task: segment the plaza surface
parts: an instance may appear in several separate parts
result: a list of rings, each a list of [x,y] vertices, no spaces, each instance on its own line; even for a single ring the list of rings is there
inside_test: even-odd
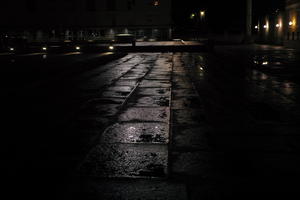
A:
[[[47,199],[183,199],[251,199],[258,196],[267,197],[286,197],[298,194],[300,137],[299,132],[299,71],[297,64],[300,58],[296,50],[279,47],[253,45],[251,46],[227,46],[217,47],[215,52],[134,53],[122,54],[112,53],[96,54],[86,54],[78,53],[49,55],[45,54],[1,55],[1,82],[2,113],[5,120],[2,127],[3,143],[1,150],[4,163],[1,167],[10,196],[18,195]]]

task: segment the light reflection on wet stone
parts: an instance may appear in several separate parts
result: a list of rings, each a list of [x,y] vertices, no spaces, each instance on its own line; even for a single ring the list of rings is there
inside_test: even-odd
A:
[[[160,106],[165,107],[169,106],[170,102],[170,98],[166,96],[142,96],[140,97],[135,97],[129,102],[129,106],[130,105],[137,107],[155,107]]]
[[[153,88],[159,88],[157,87],[165,88],[169,88],[171,87],[171,83],[167,81],[153,80],[143,80],[140,85],[140,87]]]
[[[170,88],[138,88],[137,93],[138,95],[142,95],[147,96],[147,95],[152,96],[170,96],[171,92]]]
[[[101,138],[101,143],[161,143],[165,144],[168,143],[169,125],[164,123],[123,123],[119,124],[119,123],[111,126],[104,132]]]
[[[129,108],[126,110],[119,116],[119,120],[122,121],[134,121],[153,122],[163,122],[168,123],[169,121],[170,112],[168,108],[161,107],[149,108],[138,108],[132,107],[134,108]]]
[[[133,144],[99,144],[91,151],[80,168],[81,175],[96,177],[154,177],[166,177],[167,173],[168,153],[168,149],[167,145],[145,145],[141,146],[141,144],[137,145]]]

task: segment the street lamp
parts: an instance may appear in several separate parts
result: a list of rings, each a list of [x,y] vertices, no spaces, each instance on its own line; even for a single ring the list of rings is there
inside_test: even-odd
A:
[[[200,11],[200,15],[201,17],[205,17],[205,11]]]
[[[196,15],[193,13],[190,15],[190,19],[194,19]]]

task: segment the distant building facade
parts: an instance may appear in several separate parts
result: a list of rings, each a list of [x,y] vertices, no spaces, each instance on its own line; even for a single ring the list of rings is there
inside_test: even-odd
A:
[[[289,46],[294,47],[300,47],[300,0],[286,0],[286,6],[284,11],[277,10],[273,13],[262,18],[255,26],[255,30],[257,37],[257,42],[276,44]]]
[[[21,1],[15,0],[5,0],[1,2],[0,11],[0,30],[2,37],[8,37],[15,35],[25,37],[31,41],[50,41],[73,40],[109,40],[114,38],[116,34],[129,33],[135,35],[137,39],[144,40],[163,40],[170,39],[172,34],[171,23],[171,0],[25,0]]]
[[[286,3],[286,25],[287,29],[286,30],[285,40],[285,44],[289,46],[295,46],[300,47],[300,4],[300,0],[287,0]]]

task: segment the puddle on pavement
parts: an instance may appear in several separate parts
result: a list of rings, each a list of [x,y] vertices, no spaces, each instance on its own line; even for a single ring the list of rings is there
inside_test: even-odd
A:
[[[169,120],[170,112],[168,107],[156,107],[152,108],[134,107],[133,108],[129,108],[125,110],[121,115],[120,113],[119,120],[122,121],[128,121],[147,122],[162,122],[169,123]]]
[[[169,133],[169,125],[165,123],[124,123],[120,124],[115,124],[109,127],[103,134],[101,138],[101,143],[153,143],[151,144],[158,143],[164,144],[168,143],[169,139],[168,135]]]
[[[145,177],[159,178],[167,176],[168,150],[168,145],[144,145],[140,144],[136,145],[132,144],[99,144],[91,151],[85,160],[80,167],[80,171],[82,175],[94,177],[128,177],[132,178]]]

